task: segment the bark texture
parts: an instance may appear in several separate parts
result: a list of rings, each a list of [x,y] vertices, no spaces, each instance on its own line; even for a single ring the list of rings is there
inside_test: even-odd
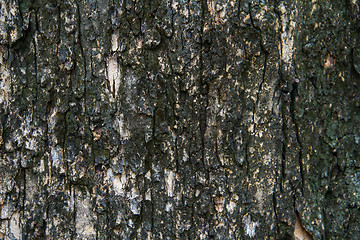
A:
[[[293,239],[360,239],[360,29],[359,0],[291,0],[287,1],[255,0],[58,0],[0,0],[0,239]]]

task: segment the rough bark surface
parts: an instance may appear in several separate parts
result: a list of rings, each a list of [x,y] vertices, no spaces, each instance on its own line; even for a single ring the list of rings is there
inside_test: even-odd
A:
[[[273,1],[269,0],[83,0],[44,1],[40,0],[0,0],[0,239],[317,239],[360,239],[360,86],[360,3],[356,0]]]

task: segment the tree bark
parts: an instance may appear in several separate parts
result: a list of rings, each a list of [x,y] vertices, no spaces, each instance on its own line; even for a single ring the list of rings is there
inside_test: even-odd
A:
[[[311,1],[231,0],[132,0],[62,0],[0,0],[0,239],[360,239],[360,130],[360,1],[315,0]]]

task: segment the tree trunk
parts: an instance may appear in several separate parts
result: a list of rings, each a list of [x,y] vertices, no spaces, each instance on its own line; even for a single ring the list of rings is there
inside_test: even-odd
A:
[[[311,1],[229,0],[132,0],[57,0],[0,0],[0,239],[328,239],[360,239],[360,130],[360,1],[316,0]]]

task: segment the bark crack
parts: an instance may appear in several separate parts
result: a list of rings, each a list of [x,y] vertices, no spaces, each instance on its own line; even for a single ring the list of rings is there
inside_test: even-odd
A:
[[[86,103],[86,79],[88,75],[87,72],[87,63],[84,51],[82,40],[81,21],[80,7],[78,2],[76,0],[76,10],[78,21],[77,20],[78,36],[78,43],[80,48],[80,52],[82,56],[83,60],[84,75],[83,84],[84,98]],[[84,110],[86,113],[86,104],[84,104]]]
[[[252,7],[253,7],[251,3],[249,3],[249,13],[251,24],[255,30],[260,31],[262,30],[257,26],[255,25],[254,20],[252,14]]]
[[[274,185],[274,188],[272,196],[273,204],[273,208],[275,216],[276,230],[277,239],[281,238],[280,237],[280,232],[279,219],[277,211],[277,203],[275,191],[275,186],[277,185]]]
[[[25,210],[26,194],[26,169],[21,167],[20,168],[20,172],[22,172],[23,176],[23,188],[22,205],[22,218],[20,218],[20,225],[22,225],[23,230],[26,226],[26,222],[21,221],[25,219]],[[26,240],[27,236],[26,231],[24,234],[23,232],[23,237],[24,235]]]
[[[254,126],[253,131],[253,135],[256,131],[256,121],[255,117],[257,109],[259,104],[260,98],[260,92],[262,91],[262,87],[265,81],[266,71],[268,59],[268,53],[267,55],[266,51],[262,51],[265,53],[264,64],[262,76],[262,79],[259,86],[257,94],[256,102],[254,106],[253,115],[253,122]]]
[[[299,130],[298,125],[295,114],[295,104],[297,92],[297,87],[298,87],[296,82],[295,81],[292,85],[292,89],[290,92],[290,114],[293,124],[294,122],[294,127],[297,143],[298,141],[299,147],[299,154],[298,161],[300,170],[301,182],[301,191],[303,194],[304,186],[304,179],[303,170],[302,151],[302,144],[299,135]]]
[[[71,187],[73,194],[73,218],[74,230],[71,235],[71,239],[75,239],[74,238],[76,235],[76,217],[77,213],[76,202],[76,194],[75,187],[73,187],[72,189]]]
[[[205,79],[204,73],[205,71],[205,66],[203,52],[204,42],[203,42],[205,30],[204,28],[206,16],[205,17],[207,6],[207,1],[201,1],[201,18],[200,41],[199,62],[200,66],[199,73],[200,78],[199,85],[200,91],[199,95],[200,101],[200,107],[199,112],[200,110],[199,122],[200,126],[201,146],[201,160],[205,171],[206,177],[206,184],[205,191],[207,192],[210,181],[210,173],[209,164],[205,161],[206,157],[206,145],[205,147],[206,141],[205,137],[207,126],[207,116],[208,100],[209,86],[208,79]],[[212,222],[207,213],[204,217],[207,222],[207,226],[204,226],[207,236],[210,236],[210,229],[213,229]],[[212,196],[209,196],[209,205],[213,205],[213,201]],[[192,214],[194,214],[195,210],[193,204],[193,209]]]

